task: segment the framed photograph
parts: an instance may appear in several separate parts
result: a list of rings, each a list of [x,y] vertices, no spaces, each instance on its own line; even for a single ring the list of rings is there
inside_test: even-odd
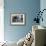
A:
[[[25,15],[23,14],[11,14],[11,24],[14,25],[24,25],[25,23]]]

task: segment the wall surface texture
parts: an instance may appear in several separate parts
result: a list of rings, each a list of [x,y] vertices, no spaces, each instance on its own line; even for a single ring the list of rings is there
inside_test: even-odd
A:
[[[36,15],[36,11],[37,13],[40,9],[40,0],[4,0],[4,39],[8,41],[15,41],[15,42],[19,40],[19,39],[24,37],[29,31],[31,31],[33,23],[34,25],[35,23],[33,21],[34,17],[38,16]],[[20,13],[25,14],[26,18],[26,24],[22,26],[14,26],[10,24],[10,19],[11,13]]]
[[[44,10],[42,17],[43,17],[43,21],[44,22],[40,21],[40,25],[45,26],[46,28],[46,10]],[[46,9],[46,0],[40,0],[40,7],[41,11],[44,9]]]

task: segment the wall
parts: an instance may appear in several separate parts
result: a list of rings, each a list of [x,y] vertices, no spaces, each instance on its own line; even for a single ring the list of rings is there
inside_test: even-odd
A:
[[[45,21],[46,17],[46,10],[43,12],[42,18],[43,16],[43,23],[41,20],[40,25],[41,25],[46,27],[46,19]],[[40,3],[40,7],[41,11],[44,9],[46,9],[46,4],[46,0],[41,0]]]
[[[4,39],[8,41],[17,41],[21,38],[25,36],[30,30],[31,32],[32,26],[32,24],[34,24],[33,20],[35,16],[36,17],[38,15],[34,14],[40,10],[40,0],[4,0]],[[26,24],[23,26],[14,26],[10,24],[10,19],[11,13],[24,13],[26,17]]]

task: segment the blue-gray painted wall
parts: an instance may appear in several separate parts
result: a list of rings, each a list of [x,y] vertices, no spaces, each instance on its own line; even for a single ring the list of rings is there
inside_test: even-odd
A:
[[[40,25],[41,25],[46,27],[46,10],[43,12],[42,18],[43,16],[43,23],[41,20]],[[46,4],[46,0],[41,0],[40,3],[40,10],[43,11],[41,10],[46,9]]]
[[[8,41],[17,41],[21,38],[25,36],[30,30],[31,32],[32,26],[32,25],[36,23],[33,22],[34,17],[38,16],[36,15],[36,11],[37,13],[40,9],[40,0],[4,0],[4,39]],[[26,17],[26,24],[22,26],[14,26],[10,24],[10,19],[11,13],[24,13]]]

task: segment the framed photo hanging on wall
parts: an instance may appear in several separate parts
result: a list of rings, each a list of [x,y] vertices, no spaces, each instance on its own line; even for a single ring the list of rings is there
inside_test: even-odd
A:
[[[11,14],[11,24],[14,25],[24,25],[25,23],[25,15],[23,14]]]

